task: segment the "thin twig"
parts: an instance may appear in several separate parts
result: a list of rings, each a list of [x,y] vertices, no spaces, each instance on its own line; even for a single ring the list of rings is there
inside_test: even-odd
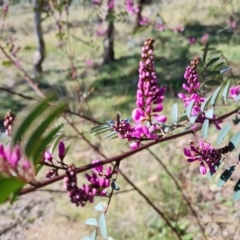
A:
[[[111,158],[106,158],[106,160],[103,160],[97,163],[85,165],[80,167],[76,169],[77,173],[79,173],[84,172],[93,168],[118,161],[121,161],[141,151],[157,144],[181,137],[189,134],[194,133],[200,130],[202,126],[198,126],[196,129],[192,130],[188,130],[184,132],[179,133],[159,139],[155,141],[152,141],[149,143],[139,147],[138,149],[128,151],[128,152],[119,155]],[[62,179],[66,176],[63,174],[48,180],[43,181],[39,184],[38,188],[45,186]],[[212,124],[216,121],[224,119],[229,116],[239,111],[240,107],[238,107],[238,108],[211,121]],[[20,195],[22,195],[36,190],[35,188],[29,187],[21,190]],[[84,139],[93,149],[97,151],[99,149],[89,141],[82,135]],[[78,132],[79,132],[77,128],[73,125],[69,124]]]
[[[183,192],[180,186],[175,178],[166,166],[161,160],[152,150],[148,149],[147,149],[150,154],[154,157],[166,172],[172,180],[177,188],[180,192],[185,201],[190,209],[195,218],[196,218],[198,225],[205,240],[207,240],[206,235],[205,235],[203,226],[202,226],[200,221],[196,212],[192,206],[191,202],[189,200]]]

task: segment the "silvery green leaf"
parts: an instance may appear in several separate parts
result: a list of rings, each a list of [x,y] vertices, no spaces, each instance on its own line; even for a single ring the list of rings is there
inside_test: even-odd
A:
[[[84,223],[87,225],[96,226],[97,228],[98,225],[97,220],[94,218],[88,218]]]
[[[231,123],[226,123],[228,124],[225,124],[219,132],[216,142],[217,145],[219,145],[226,136],[228,133],[231,127]]]
[[[99,227],[101,235],[103,238],[104,239],[108,240],[106,239],[108,238],[107,229],[105,215],[106,214],[102,213],[99,218]]]
[[[236,166],[234,166],[236,165],[232,166],[225,170],[220,177],[217,184],[218,187],[222,187],[228,180],[231,176],[235,170]]]

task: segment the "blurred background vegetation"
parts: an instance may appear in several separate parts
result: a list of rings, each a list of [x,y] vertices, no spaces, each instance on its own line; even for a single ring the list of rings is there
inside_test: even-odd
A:
[[[179,101],[176,94],[182,91],[183,75],[186,67],[194,57],[202,54],[201,49],[205,47],[200,38],[205,34],[209,35],[208,41],[211,46],[223,52],[237,80],[240,76],[240,0],[162,0],[142,1],[142,16],[153,22],[158,21],[164,25],[164,30],[159,30],[151,24],[147,26],[136,26],[136,15],[131,15],[126,12],[123,0],[117,2],[111,19],[107,18],[102,6],[94,5],[89,1],[72,0],[68,15],[62,10],[55,8],[54,17],[43,10],[41,23],[46,52],[42,66],[42,72],[33,71],[33,57],[36,50],[33,3],[29,1],[20,1],[9,6],[9,12],[4,24],[4,30],[1,37],[1,45],[9,49],[13,44],[15,49],[19,47],[17,58],[23,67],[34,79],[44,91],[51,90],[56,91],[60,98],[67,98],[72,109],[103,122],[115,118],[117,111],[125,118],[129,117],[135,105],[135,95],[138,78],[138,66],[141,56],[141,47],[146,38],[153,38],[155,42],[155,63],[159,84],[167,86],[167,94],[164,104],[164,113],[169,114],[172,104]],[[231,180],[223,189],[217,189],[214,178],[210,180],[199,175],[197,165],[186,163],[181,148],[191,141],[191,137],[162,144],[151,149],[171,171],[181,186],[182,190],[198,213],[201,222],[209,239],[240,239],[240,234],[238,226],[240,218],[239,205],[231,200],[232,186]],[[144,151],[122,162],[121,168],[148,196],[167,216],[178,230],[184,240],[203,239],[196,220],[172,180],[148,151]],[[120,175],[118,184],[125,192],[114,195],[107,217],[108,233],[115,239],[171,240],[176,238],[164,222],[136,192],[132,191]],[[42,210],[47,217],[43,219],[43,224],[39,226],[37,218],[30,221],[31,227],[22,227],[20,239],[79,239],[91,230],[81,224],[94,213],[93,206],[88,206],[83,209],[72,207],[65,193],[54,193],[44,192],[44,196],[56,202],[50,206],[54,212],[49,216],[47,211]],[[12,91],[36,98],[36,93],[27,85],[21,72],[0,52],[0,86]],[[89,140],[95,143],[101,142],[101,147],[109,158],[129,149],[121,140],[102,140],[87,134],[93,125],[75,116],[71,121],[80,122],[77,126]],[[77,166],[85,164],[100,156],[81,141],[73,141],[68,161],[74,161]],[[10,109],[16,114],[30,101],[0,89],[0,119],[4,118],[5,113]],[[114,32],[111,36],[114,40],[114,59],[104,62],[106,36],[100,32],[106,30],[107,23],[114,22]],[[216,139],[216,131],[212,128],[209,140]],[[72,138],[73,133],[66,125],[65,134]],[[235,156],[231,155],[223,168],[227,167]],[[57,21],[61,22],[63,34],[59,32]],[[183,26],[184,32],[180,33],[173,30]],[[54,184],[54,189],[62,188],[62,183]],[[77,97],[74,89],[80,86]],[[195,38],[194,44],[189,42],[189,38]],[[74,58],[69,58],[69,54],[74,53]],[[27,216],[31,219],[31,210]],[[67,48],[68,54],[62,50]],[[232,127],[232,133],[237,130]]]

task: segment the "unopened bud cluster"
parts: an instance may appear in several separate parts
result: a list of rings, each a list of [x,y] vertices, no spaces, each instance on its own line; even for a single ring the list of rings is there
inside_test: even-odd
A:
[[[108,167],[105,173],[103,171],[103,166],[101,166],[94,168],[93,172],[90,176],[90,174],[86,174],[86,178],[90,183],[86,185],[84,183],[81,188],[78,187],[77,182],[77,174],[76,169],[74,165],[72,165],[67,168],[66,172],[66,176],[64,179],[65,184],[65,188],[68,192],[68,196],[70,197],[72,203],[73,203],[77,206],[81,205],[82,206],[86,206],[84,205],[88,202],[92,203],[94,201],[94,197],[97,196],[107,196],[108,194],[106,188],[110,187],[111,177],[113,173],[111,167]],[[96,160],[92,163],[96,163],[100,161]]]
[[[164,99],[164,94],[167,88],[163,87],[159,87],[154,64],[153,46],[154,40],[152,39],[147,39],[144,44],[142,48],[142,59],[139,64],[139,75],[138,88],[136,98],[136,102],[137,108],[133,110],[132,116],[133,120],[137,123],[142,123],[145,121],[152,123],[154,119],[157,122],[162,123],[166,121],[166,117],[159,114],[163,109],[162,103]]]
[[[229,152],[229,146],[226,146],[222,148],[217,149],[212,146],[211,144],[206,142],[202,140],[201,139],[197,145],[194,143],[190,143],[189,148],[184,148],[184,155],[188,157],[187,161],[190,162],[199,161],[200,163],[200,167],[199,169],[201,174],[205,174],[207,173],[207,169],[205,165],[207,165],[209,169],[211,172],[215,172],[215,165],[220,161],[223,156],[224,155]]]
[[[198,78],[197,67],[200,62],[200,57],[196,57],[191,61],[189,67],[188,65],[184,74],[184,78],[186,79],[187,83],[183,83],[182,87],[189,93],[186,95],[182,93],[177,94],[183,101],[185,105],[184,105],[186,108],[193,99],[194,103],[191,114],[193,116],[198,116],[196,120],[196,122],[201,123],[203,123],[206,118],[204,110],[202,112],[201,107],[202,103],[204,102],[206,98],[204,97],[203,96],[201,90],[200,92],[200,87],[201,85]],[[216,129],[220,130],[221,128],[219,124],[223,122],[220,120],[218,121],[214,121],[214,125],[216,126]],[[217,115],[212,115],[214,116],[210,119],[215,119]]]
[[[20,179],[24,181],[29,182],[33,180],[34,178],[34,170],[29,160],[25,158],[22,154],[21,150],[20,145],[16,145],[15,147],[10,146],[12,145],[5,146],[0,143],[0,173],[1,173],[8,176],[15,176]]]
[[[8,136],[11,136],[11,133],[12,127],[15,117],[12,113],[11,111],[8,111],[5,116],[4,121],[4,126],[6,130],[5,131]]]
[[[114,131],[118,133],[119,138],[125,138],[129,141],[134,141],[130,143],[130,148],[135,149],[140,146],[140,142],[144,140],[154,140],[158,139],[158,135],[156,133],[161,127],[161,125],[166,121],[167,117],[160,114],[163,109],[162,103],[164,99],[164,94],[166,90],[166,87],[159,87],[154,64],[153,46],[154,40],[152,39],[148,39],[144,42],[141,55],[142,59],[139,64],[139,75],[138,88],[136,96],[136,108],[132,112],[132,118],[134,122],[134,126],[131,125],[129,121],[120,119],[119,114],[117,117],[113,125],[112,126]]]

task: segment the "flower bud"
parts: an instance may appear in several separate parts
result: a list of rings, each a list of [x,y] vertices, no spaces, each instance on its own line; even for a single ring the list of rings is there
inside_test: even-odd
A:
[[[44,160],[46,161],[50,161],[51,163],[52,159],[52,154],[50,152],[46,150],[44,153]]]
[[[61,160],[62,162],[65,156],[65,145],[62,140],[59,142],[58,149],[58,153],[59,157]]]

